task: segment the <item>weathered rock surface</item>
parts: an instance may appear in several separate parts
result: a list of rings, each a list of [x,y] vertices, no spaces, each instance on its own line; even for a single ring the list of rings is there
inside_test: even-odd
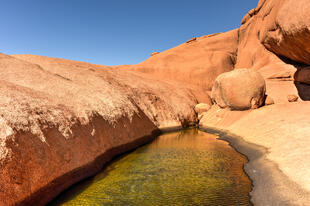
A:
[[[190,43],[196,41],[198,39],[195,37],[192,38],[186,41],[186,43]]]
[[[158,52],[154,52],[150,55],[153,56],[154,56],[160,53]]]
[[[306,161],[310,158],[310,140],[309,136],[310,124],[310,102],[299,102],[294,104],[288,103],[282,104],[277,104],[253,110],[239,111],[232,111],[213,106],[203,117],[200,122],[200,127],[209,127],[227,131],[232,135],[237,135],[238,141],[242,139],[249,143],[262,153],[262,157],[258,158],[253,149],[250,149],[248,155],[254,156],[250,163],[251,169],[247,170],[254,184],[254,188],[251,194],[254,205],[308,205],[310,201],[310,179],[308,178],[310,174],[310,161]]]
[[[273,105],[275,103],[272,97],[268,96],[267,96],[265,101],[265,105]]]
[[[193,108],[197,101],[189,90],[181,85],[167,83],[142,77],[130,71],[122,71],[101,66],[80,62],[29,55],[24,55],[14,57],[0,54],[0,177],[0,204],[5,206],[17,204],[34,205],[42,205],[72,184],[95,173],[112,157],[149,141],[159,132],[159,128],[165,127],[186,125],[192,122],[196,122],[196,115]]]
[[[207,112],[211,107],[211,105],[206,103],[200,103],[195,106],[195,110],[197,114],[202,114],[203,112]]]
[[[308,84],[310,84],[310,67],[302,67],[304,68],[300,68],[295,72],[294,76],[294,80],[297,82]]]
[[[222,108],[228,108],[232,110],[241,110],[252,109],[257,108],[263,105],[265,98],[265,81],[261,75],[257,72],[253,70],[247,69],[236,69],[236,70],[219,75],[216,80],[214,86],[212,90],[212,99]]]
[[[198,120],[200,121],[207,113],[208,112],[205,112],[198,114]]]
[[[200,114],[201,124],[227,130],[241,136],[247,141],[268,148],[267,159],[277,164],[286,177],[285,181],[274,173],[268,174],[272,182],[254,182],[253,201],[259,205],[268,205],[273,192],[282,200],[278,205],[293,204],[308,206],[310,186],[309,178],[310,174],[309,157],[309,104],[305,102],[288,103],[287,95],[295,95],[302,100],[310,100],[309,70],[310,60],[310,45],[309,18],[310,2],[305,0],[260,0],[257,7],[248,12],[243,19],[240,29],[218,34],[207,35],[155,55],[140,64],[115,67],[108,67],[73,61],[29,55],[8,56],[0,53],[0,200],[0,205],[10,205],[22,202],[28,205],[41,205],[72,184],[98,171],[102,165],[118,153],[126,151],[151,140],[160,128],[185,125],[198,121],[193,107],[199,102],[205,102],[211,105],[210,92],[216,79],[220,74],[231,71],[235,68],[247,68],[259,72],[265,80],[267,97],[265,105],[271,104],[270,95],[276,104],[255,110],[233,111],[221,109],[215,105],[209,110]],[[235,109],[255,108],[261,105],[263,86],[258,81],[244,82],[244,78],[234,77],[235,81],[216,83],[216,87],[223,86],[224,91],[214,90],[213,95],[215,100],[220,106]]]
[[[238,29],[224,33],[214,34],[201,37],[190,43],[185,43],[154,56],[139,64],[130,66],[121,66],[121,68],[125,68],[140,72],[152,77],[171,82],[178,82],[193,88],[193,92],[200,102],[207,102],[208,98],[206,95],[206,90],[211,91],[215,79],[219,74],[233,70],[236,58],[238,43]]]
[[[296,102],[297,101],[299,97],[296,95],[288,95],[287,99],[288,99],[289,102]]]
[[[294,61],[306,64],[310,64],[310,47],[309,43],[310,39],[310,19],[309,15],[310,5],[309,1],[305,0],[301,0],[297,1],[291,0],[282,1],[278,0],[266,0],[263,7],[265,9],[265,13],[266,19],[264,20],[268,26],[265,32],[261,36],[261,40],[266,47],[271,51],[277,54],[288,58]]]
[[[294,73],[296,72],[297,68],[294,62],[290,62],[293,64],[289,64],[282,57],[280,58],[278,53],[272,53],[273,50],[269,48],[265,42],[270,33],[277,27],[276,19],[280,7],[287,1],[273,0],[260,0],[257,7],[251,13],[251,17],[248,13],[245,21],[244,21],[239,30],[238,56],[235,68],[250,68],[259,71],[266,80],[266,93],[274,98],[275,103],[283,103],[287,102],[287,94],[293,94],[298,95],[302,94],[302,99],[306,100],[305,94],[310,92],[307,88],[297,88],[293,80]],[[295,50],[285,49],[291,52]],[[296,9],[293,5],[292,8]],[[294,11],[295,13],[299,11]]]

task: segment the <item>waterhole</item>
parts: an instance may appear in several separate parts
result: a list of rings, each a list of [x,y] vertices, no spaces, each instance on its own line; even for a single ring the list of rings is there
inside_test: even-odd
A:
[[[251,182],[243,170],[243,165],[247,162],[247,158],[234,150],[227,142],[217,139],[216,135],[210,134],[194,129],[190,129],[177,132],[167,133],[160,136],[150,144],[143,146],[128,154],[121,156],[110,163],[96,176],[76,185],[65,192],[52,202],[51,205],[94,205],[141,206],[194,205],[251,205],[249,198],[249,193],[251,189]]]

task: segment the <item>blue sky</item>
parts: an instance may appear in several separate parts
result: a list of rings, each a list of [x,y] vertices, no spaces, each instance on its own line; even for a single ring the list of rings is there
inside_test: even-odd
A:
[[[224,32],[239,27],[243,16],[252,8],[256,7],[258,0],[179,0],[50,0],[1,0],[0,13],[1,30],[0,41],[0,52],[7,54],[33,54],[77,60],[106,65],[135,64],[147,59],[153,51],[163,51],[176,46],[191,38],[219,32]]]

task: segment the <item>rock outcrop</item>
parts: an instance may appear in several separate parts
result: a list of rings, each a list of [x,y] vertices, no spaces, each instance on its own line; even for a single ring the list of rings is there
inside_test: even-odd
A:
[[[287,98],[289,102],[294,102],[298,101],[298,98],[300,98],[296,95],[288,95],[288,97]]]
[[[266,9],[265,30],[261,35],[261,41],[266,48],[271,51],[278,55],[283,56],[291,60],[301,63],[310,65],[310,47],[309,43],[310,39],[310,19],[309,15],[310,5],[307,0],[298,0],[300,1],[288,0],[285,1],[265,0],[263,8]]]
[[[260,0],[256,8],[251,10],[250,15],[246,13],[245,20],[239,30],[239,40],[237,57],[235,68],[250,68],[259,71],[266,80],[266,93],[274,98],[275,103],[283,103],[287,102],[287,94],[293,94],[298,95],[301,93],[309,93],[310,90],[305,91],[306,88],[298,89],[294,83],[293,76],[297,69],[297,68],[294,62],[288,63],[290,60],[272,51],[265,42],[267,38],[276,26],[276,20],[280,6],[289,1],[271,0]]]
[[[178,82],[191,87],[194,94],[200,102],[208,102],[209,97],[205,91],[211,91],[215,79],[219,74],[233,70],[236,59],[238,43],[238,29],[224,33],[208,35],[198,38],[190,43],[184,43],[178,46],[151,57],[145,61],[136,65],[127,66],[121,66],[121,68],[137,71],[151,77],[172,82]]]
[[[186,43],[190,43],[196,41],[198,39],[195,37],[192,38],[186,41]]]
[[[267,96],[265,101],[265,105],[273,105],[275,103],[272,97],[268,96]]]
[[[151,140],[158,134],[161,127],[186,126],[197,119],[194,108],[197,102],[190,90],[180,85],[144,78],[130,71],[111,70],[107,67],[66,60],[29,55],[11,57],[0,53],[0,170],[0,205],[4,206],[17,204],[32,205],[43,205],[69,186],[99,171],[106,162],[116,155],[134,148]]]
[[[213,104],[204,103],[200,103],[196,105],[195,108],[195,112],[196,112],[198,116],[198,120],[202,119],[202,118],[206,112],[210,110],[212,105]]]
[[[257,72],[253,70],[247,69],[236,69],[236,70],[219,75],[216,79],[214,86],[212,90],[212,99],[222,108],[228,108],[232,110],[239,110],[254,109],[259,107],[263,105],[265,98],[265,89],[266,91],[265,81],[261,75]]]
[[[154,52],[150,55],[153,56],[154,56],[160,53],[158,52]]]
[[[200,103],[195,106],[195,110],[197,114],[202,114],[203,112],[207,112],[211,107],[211,105],[206,103]]]
[[[199,102],[205,102],[211,106],[210,92],[213,87],[212,96],[217,105],[197,111],[202,125],[225,129],[243,137],[249,142],[269,148],[268,160],[277,164],[288,180],[283,186],[277,175],[272,174],[269,178],[279,180],[266,191],[260,182],[254,182],[253,200],[256,204],[267,205],[258,200],[261,195],[274,193],[289,203],[305,205],[310,202],[309,163],[303,160],[309,156],[308,119],[310,105],[303,100],[310,100],[310,44],[310,18],[308,14],[310,10],[310,2],[305,0],[260,0],[257,6],[246,14],[239,29],[223,33],[209,35],[193,39],[176,47],[154,55],[140,64],[115,67],[108,67],[73,61],[29,55],[20,55],[8,56],[0,53],[0,205],[24,204],[29,205],[43,205],[64,189],[82,179],[94,174],[112,157],[149,141],[163,128],[189,125],[198,120],[193,107]],[[247,109],[261,107],[262,103],[275,105],[252,110]],[[265,89],[268,96],[265,101]],[[298,101],[290,105],[289,101]]]
[[[310,86],[310,67],[305,67],[301,68],[297,69],[297,70],[294,75],[294,79],[297,83],[298,82],[306,84],[309,84]]]

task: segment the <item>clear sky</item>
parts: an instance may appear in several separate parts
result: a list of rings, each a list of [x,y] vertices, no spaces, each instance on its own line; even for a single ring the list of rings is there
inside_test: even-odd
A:
[[[53,57],[58,57],[106,65],[135,64],[147,59],[153,51],[163,51],[176,46],[191,38],[219,32],[224,32],[239,27],[243,16],[251,9],[256,7],[258,0],[135,0],[0,0],[0,20],[1,24],[0,45],[0,52],[7,54],[34,54]]]

